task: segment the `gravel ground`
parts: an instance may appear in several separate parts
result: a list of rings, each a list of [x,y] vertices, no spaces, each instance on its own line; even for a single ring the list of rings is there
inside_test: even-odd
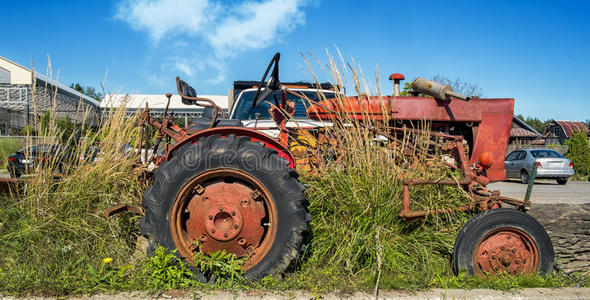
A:
[[[378,299],[385,299],[496,299],[500,300],[513,299],[590,299],[590,288],[561,288],[557,289],[539,288],[531,288],[513,292],[506,292],[484,289],[467,290],[451,289],[447,290],[439,289],[435,289],[427,291],[414,292],[402,291],[380,291]],[[94,299],[98,300],[113,299],[117,300],[138,299],[209,299],[213,300],[228,299],[316,299],[320,298],[325,299],[375,299],[374,295],[365,293],[357,292],[353,294],[344,294],[332,293],[319,295],[308,291],[300,291],[280,293],[275,293],[253,290],[249,291],[232,292],[224,291],[205,293],[197,291],[172,291],[166,292],[158,296],[154,296],[139,292],[112,294],[101,294],[90,296],[74,296],[66,298],[68,299]],[[23,299],[56,299],[54,298],[46,298],[32,297]],[[17,299],[11,297],[1,298],[2,299]]]

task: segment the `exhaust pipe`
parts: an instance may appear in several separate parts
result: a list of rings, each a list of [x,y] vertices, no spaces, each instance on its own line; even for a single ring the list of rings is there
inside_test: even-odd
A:
[[[468,101],[472,98],[467,96],[454,92],[452,87],[449,85],[443,84],[439,82],[429,80],[422,78],[418,78],[412,82],[412,87],[414,91],[432,96],[437,99],[444,100],[450,100],[451,97],[466,101]]]
[[[390,75],[389,80],[393,80],[394,82],[393,86],[394,88],[394,96],[400,96],[400,81],[405,79],[404,75],[400,73],[395,73]]]

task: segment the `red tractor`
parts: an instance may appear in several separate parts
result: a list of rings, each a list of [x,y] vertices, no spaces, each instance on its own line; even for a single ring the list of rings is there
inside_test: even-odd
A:
[[[225,118],[225,113],[211,100],[198,97],[194,89],[177,77],[177,89],[184,103],[205,107],[203,115],[186,128],[177,127],[165,110],[161,121],[151,117],[148,107],[141,115],[141,124],[153,126],[159,134],[152,153],[156,153],[162,140],[166,139],[164,156],[145,158],[146,163],[154,161],[158,166],[151,185],[145,190],[143,205],[145,214],[141,223],[142,232],[149,240],[152,247],[159,244],[169,249],[177,249],[180,256],[191,264],[196,251],[207,253],[223,250],[248,259],[243,268],[247,278],[256,279],[275,272],[285,272],[295,263],[304,249],[310,216],[303,184],[297,179],[296,160],[288,147],[289,136],[295,131],[285,125],[295,105],[286,96],[291,93],[303,99],[308,98],[280,84],[278,68],[280,54],[276,53],[265,72],[251,106],[255,107],[264,101],[274,102],[270,114],[280,130],[278,138],[272,138],[254,129],[242,127],[241,120]],[[488,191],[486,185],[491,180],[505,179],[503,163],[513,112],[514,99],[473,99],[454,93],[449,86],[422,79],[413,82],[414,90],[433,97],[403,97],[398,95],[402,74],[393,74],[396,94],[389,97],[349,97],[312,102],[306,113],[312,119],[338,122],[337,118],[345,114],[353,119],[370,117],[372,122],[388,129],[394,140],[396,132],[411,130],[408,125],[414,121],[428,120],[432,127],[431,135],[437,142],[449,144],[455,161],[448,166],[459,170],[463,177],[459,180],[405,180],[400,217],[409,220],[447,211],[443,210],[412,211],[409,189],[413,186],[428,184],[461,185],[472,199],[472,204],[456,209],[483,211],[465,225],[457,237],[454,254],[455,271],[465,270],[470,274],[480,274],[506,272],[514,274],[550,273],[553,265],[553,247],[545,229],[525,211],[530,208],[530,201],[503,197],[496,191]],[[508,204],[516,208],[502,208]]]

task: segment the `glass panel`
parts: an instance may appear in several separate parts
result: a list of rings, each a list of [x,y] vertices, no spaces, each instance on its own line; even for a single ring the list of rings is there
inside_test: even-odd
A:
[[[259,105],[255,108],[252,108],[252,103],[256,94],[256,91],[246,91],[248,92],[243,92],[235,109],[233,116],[234,119],[249,120],[255,119],[255,114],[259,113],[261,119],[270,119],[269,109],[270,105],[268,102],[275,104],[275,98],[278,104],[281,99],[281,92],[277,91],[270,95]],[[306,109],[310,104],[302,99],[291,94],[287,93],[287,99],[295,102],[295,112],[294,119],[307,119]],[[316,91],[295,91],[298,93],[304,93],[309,99],[317,101],[321,99]],[[333,98],[335,97],[333,92],[323,92],[323,93],[327,99]]]

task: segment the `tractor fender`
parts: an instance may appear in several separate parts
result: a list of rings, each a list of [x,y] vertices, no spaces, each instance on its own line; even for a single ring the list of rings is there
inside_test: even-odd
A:
[[[279,156],[288,160],[290,168],[295,168],[295,160],[293,155],[288,148],[275,139],[265,134],[255,130],[243,127],[215,127],[200,131],[193,134],[187,135],[184,139],[172,146],[167,153],[164,160],[170,160],[174,154],[175,151],[187,143],[196,143],[200,138],[215,135],[227,136],[230,135],[250,137],[253,142],[259,141],[265,144],[265,147],[271,148],[277,151]]]

